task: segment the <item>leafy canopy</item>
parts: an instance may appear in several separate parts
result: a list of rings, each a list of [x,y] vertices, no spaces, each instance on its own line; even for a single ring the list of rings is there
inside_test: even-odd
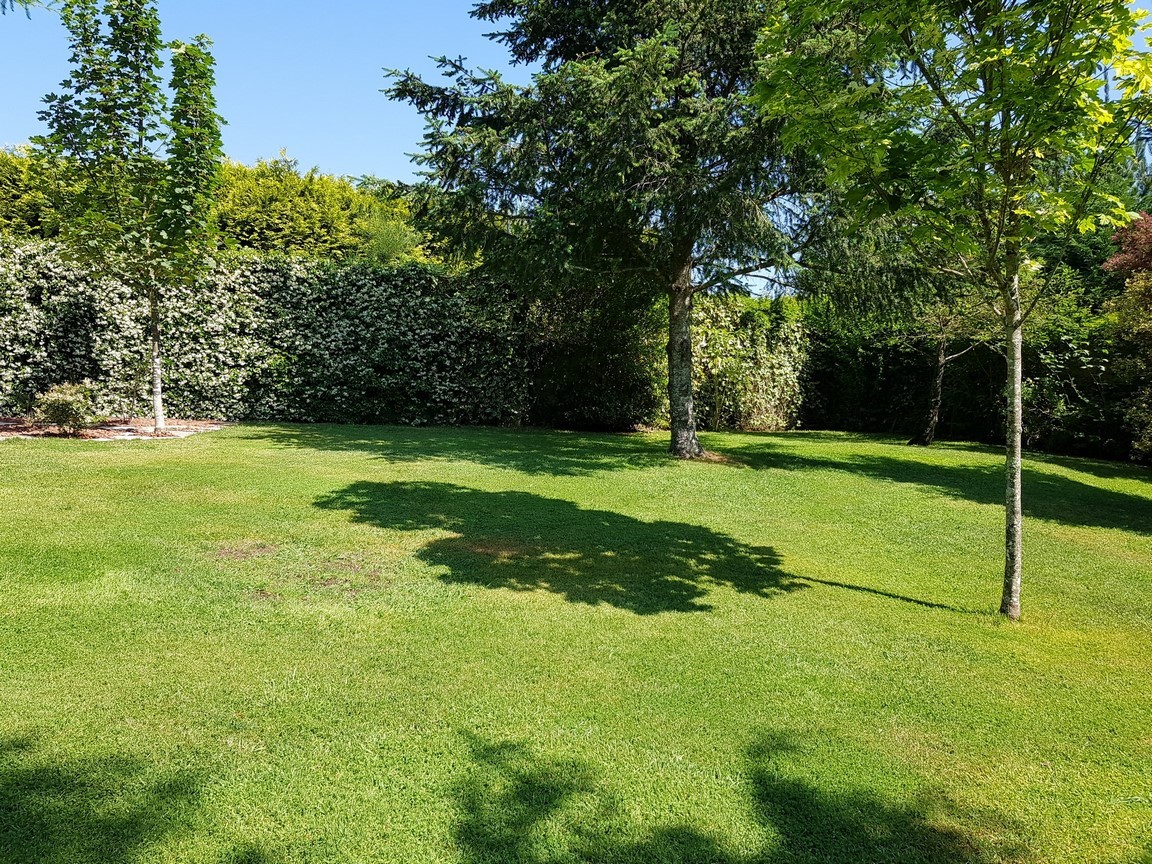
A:
[[[254,167],[227,161],[221,169],[222,184],[215,216],[225,245],[245,249],[327,259],[368,258],[381,263],[421,259],[420,237],[411,227],[408,203],[392,185],[367,177],[360,186],[347,178],[325,175],[315,168],[300,173],[298,163],[282,154],[278,159],[258,161]]]
[[[1027,271],[1029,245],[1039,237],[1123,225],[1130,217],[1126,203],[1100,183],[1106,166],[1114,162],[1148,114],[1152,64],[1133,42],[1144,27],[1124,0],[969,0],[960,4],[914,0],[786,0],[763,33],[763,79],[757,95],[770,116],[787,119],[785,140],[818,151],[831,182],[864,217],[891,215],[900,219],[929,257],[982,284],[1004,289],[1007,259],[1020,254]]]
[[[142,291],[153,291],[168,278],[182,279],[201,268],[212,242],[209,212],[221,156],[220,121],[213,96],[214,68],[208,37],[200,36],[189,42],[163,43],[156,8],[149,0],[67,0],[59,12],[69,34],[71,71],[58,94],[47,95],[41,117],[50,131],[35,140],[40,188],[49,193],[58,216],[61,239],[73,254],[99,263]],[[171,50],[171,105],[162,77],[164,48]]]

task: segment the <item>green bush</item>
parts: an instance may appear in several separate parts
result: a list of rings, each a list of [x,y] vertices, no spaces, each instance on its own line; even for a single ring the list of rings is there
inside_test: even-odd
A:
[[[479,277],[452,275],[429,263],[382,267],[365,262],[335,263],[249,253],[224,256],[207,279],[169,292],[163,306],[165,393],[170,417],[353,423],[536,425],[621,430],[660,422],[666,415],[666,307],[643,300],[628,306],[561,298],[543,299]],[[146,305],[121,283],[75,269],[47,243],[4,247],[0,240],[0,415],[26,412],[30,396],[60,381],[91,380],[99,385],[96,409],[109,416],[145,416],[150,411]],[[706,427],[776,430],[794,425],[807,337],[785,304],[736,298],[702,298],[695,316],[701,351],[696,386]]]
[[[204,281],[172,291],[164,300],[165,384],[169,415],[206,418],[343,422],[452,423],[518,423],[525,417],[528,379],[522,311],[482,288],[442,275],[434,266],[416,264],[392,269],[360,264],[337,265],[275,256],[239,255],[224,259]],[[0,248],[0,414],[27,409],[27,393],[39,393],[58,381],[93,380],[100,385],[97,409],[109,415],[143,415],[150,411],[146,305],[120,284],[75,269],[49,245]]]
[[[735,296],[701,297],[697,302],[693,319],[696,347],[694,376],[697,416],[702,427],[716,430],[777,431],[795,428],[799,423],[803,374],[807,359],[807,339],[796,302],[791,297],[772,300]]]
[[[83,384],[58,384],[38,396],[35,401],[31,418],[35,424],[57,426],[64,434],[74,435],[98,422],[94,389],[89,383]]]

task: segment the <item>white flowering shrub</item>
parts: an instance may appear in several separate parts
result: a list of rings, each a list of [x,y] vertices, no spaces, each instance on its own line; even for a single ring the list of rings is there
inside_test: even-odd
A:
[[[790,298],[768,301],[736,296],[704,296],[696,301],[693,321],[696,350],[694,369],[695,404],[701,428],[758,431],[776,431],[794,428],[799,424],[802,390],[802,377],[807,356],[807,342],[797,305]]]
[[[513,312],[483,301],[483,295],[418,264],[391,271],[367,265],[340,266],[282,258],[239,257],[220,263],[206,281],[169,292],[163,301],[166,402],[172,416],[343,422],[452,423],[519,423],[526,403],[528,382],[521,329]],[[81,273],[49,246],[0,247],[0,413],[23,413],[39,393],[58,383],[92,380],[100,386],[102,411],[111,415],[148,412],[146,306],[121,284]]]
[[[68,264],[51,247],[29,246],[0,249],[0,413],[21,413],[29,409],[36,396],[56,384],[89,380],[100,383],[100,411],[112,414],[125,413],[135,406],[146,364],[143,342],[143,306],[125,287],[110,280],[95,278]]]
[[[202,418],[424,424],[572,423],[572,407],[553,391],[572,389],[581,369],[565,367],[565,311],[511,298],[496,286],[445,275],[425,264],[386,269],[368,264],[339,264],[244,254],[218,262],[208,279],[169,292],[162,302],[166,399],[170,415]],[[0,414],[22,414],[52,385],[91,380],[99,395],[98,412],[110,417],[150,412],[146,304],[120,283],[77,270],[49,245],[0,246]],[[806,343],[800,322],[784,308],[739,298],[703,298],[698,302],[696,391],[703,427],[778,430],[796,425]],[[660,352],[638,337],[621,343],[628,349],[599,372],[605,386],[580,390],[581,418],[614,428],[650,421],[658,400],[634,395],[661,392],[666,374]]]

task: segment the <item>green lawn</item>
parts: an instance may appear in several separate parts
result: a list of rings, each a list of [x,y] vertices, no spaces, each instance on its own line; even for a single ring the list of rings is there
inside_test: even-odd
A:
[[[834,434],[704,435],[704,444],[730,461],[686,464],[665,459],[663,436],[597,436],[532,431],[246,426],[182,441],[107,443],[15,440],[0,444],[0,854],[2,864],[118,862],[602,862],[798,862],[1141,861],[1152,847],[1152,473],[1123,465],[1033,457],[1026,468],[1025,620],[1013,626],[999,620],[1002,457],[991,449],[944,445],[925,452],[885,440]]]

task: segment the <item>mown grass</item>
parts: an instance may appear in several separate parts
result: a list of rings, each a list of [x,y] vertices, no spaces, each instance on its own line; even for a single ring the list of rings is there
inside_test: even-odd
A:
[[[662,436],[600,436],[530,431],[248,426],[177,442],[7,441],[0,457],[0,863],[113,862],[663,862],[1136,862],[1152,847],[1152,478],[1147,471],[1104,463],[1033,457],[1027,466],[1025,620],[1010,626],[997,617],[1001,548],[1000,455],[971,446],[914,449],[880,439],[829,434],[708,435],[705,444],[731,461],[685,464],[665,459]]]

